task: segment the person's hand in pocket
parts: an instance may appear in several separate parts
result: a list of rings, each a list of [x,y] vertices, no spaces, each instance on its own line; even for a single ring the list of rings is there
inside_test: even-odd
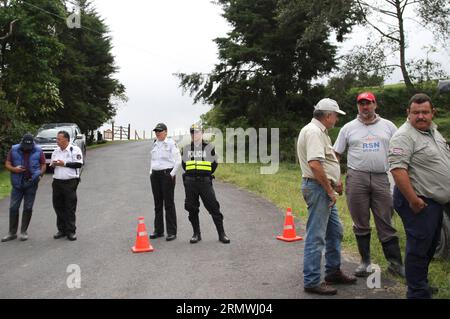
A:
[[[420,197],[417,197],[414,201],[410,203],[410,207],[413,211],[416,214],[420,213],[427,205]]]

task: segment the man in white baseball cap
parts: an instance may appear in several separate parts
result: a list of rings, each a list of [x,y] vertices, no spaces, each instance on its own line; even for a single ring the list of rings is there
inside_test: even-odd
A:
[[[342,115],[346,115],[346,113],[344,111],[340,110],[338,103],[334,100],[329,98],[324,98],[317,103],[315,107],[315,110],[324,111],[332,111]]]
[[[341,111],[336,101],[326,98],[318,102],[315,108],[312,121],[301,130],[298,140],[297,151],[303,178],[302,185],[302,195],[308,207],[308,219],[306,229],[306,237],[304,251],[304,266],[303,270],[304,280],[304,290],[309,293],[313,293],[321,295],[335,295],[338,290],[328,285],[333,284],[356,284],[356,278],[341,271],[341,243],[343,236],[343,229],[336,206],[337,194],[342,194],[342,188],[340,166],[331,144],[328,130],[334,127],[338,119],[339,114],[345,115],[345,112]],[[322,253],[325,249],[325,282],[321,283],[321,265]]]

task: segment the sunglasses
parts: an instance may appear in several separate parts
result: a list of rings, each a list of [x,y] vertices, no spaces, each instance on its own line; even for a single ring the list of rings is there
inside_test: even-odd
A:
[[[153,130],[157,133],[163,132],[163,130]]]

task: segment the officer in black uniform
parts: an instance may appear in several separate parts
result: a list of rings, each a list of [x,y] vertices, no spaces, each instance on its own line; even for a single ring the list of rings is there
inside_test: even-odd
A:
[[[203,133],[201,127],[194,124],[190,129],[192,142],[182,149],[182,166],[185,171],[183,175],[183,179],[186,197],[185,202],[185,208],[189,213],[189,219],[193,227],[193,235],[190,241],[193,244],[201,240],[201,236],[199,218],[199,209],[200,205],[199,198],[201,198],[205,207],[211,215],[218,232],[219,237],[219,241],[226,244],[230,243],[230,239],[226,236],[223,225],[223,216],[220,210],[220,206],[216,198],[212,183],[213,175],[218,165],[216,156],[214,146],[203,141],[202,137]]]

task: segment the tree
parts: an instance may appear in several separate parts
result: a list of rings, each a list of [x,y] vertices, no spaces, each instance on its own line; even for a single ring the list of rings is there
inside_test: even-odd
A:
[[[356,0],[363,14],[365,23],[379,33],[382,37],[390,42],[392,46],[399,54],[399,64],[405,84],[410,92],[414,92],[415,88],[408,69],[406,54],[408,44],[407,37],[407,32],[405,29],[405,20],[414,12],[417,19],[413,19],[417,24],[427,29],[432,30],[436,40],[448,41],[448,35],[450,31],[450,2],[447,0],[423,0],[419,1],[415,0]]]
[[[59,80],[55,75],[54,70],[58,65],[62,56],[63,46],[55,35],[53,30],[62,28],[64,22],[58,17],[65,16],[65,11],[62,2],[58,1],[36,0],[28,0],[28,2],[3,0],[0,5],[2,9],[0,15],[0,34],[6,34],[0,42],[0,84],[5,94],[6,99],[18,109],[18,113],[24,118],[28,118],[30,122],[38,122],[46,119],[49,113],[53,112],[63,106],[62,102],[59,96]],[[43,8],[37,11],[36,8]]]
[[[426,58],[423,58],[411,61],[407,63],[408,69],[410,72],[410,76],[413,81],[420,84],[424,82],[429,82],[435,79],[440,79],[448,77],[446,73],[442,68],[442,64],[438,62],[433,61],[429,58],[430,53],[436,52],[436,48],[433,46],[426,46],[421,49],[427,49]]]
[[[338,40],[343,40],[343,36],[351,31],[352,25],[358,21],[359,14],[354,1],[338,1],[324,0],[316,1],[294,0],[218,0],[224,11],[223,16],[230,24],[232,29],[226,37],[215,39],[219,52],[219,62],[209,74],[176,74],[180,79],[180,86],[194,98],[194,102],[204,102],[220,109],[220,118],[227,124],[238,118],[242,125],[242,119],[246,119],[248,124],[254,127],[274,126],[275,121],[279,124],[284,117],[293,121],[300,116],[310,117],[312,105],[317,101],[318,90],[310,83],[313,79],[328,73],[336,66],[336,47],[328,40],[333,30]]]
[[[111,41],[107,27],[87,0],[56,1],[52,0],[0,0],[0,86],[8,103],[16,107],[18,116],[28,123],[39,124],[50,121],[59,122],[76,122],[84,132],[95,129],[114,116],[116,111],[116,102],[126,100],[124,86],[113,77],[117,69],[114,63]],[[81,8],[82,22],[81,28],[67,28],[66,19],[70,13],[66,5],[76,3]]]
[[[90,1],[83,0],[78,2],[81,12],[81,20],[82,28],[78,29],[64,28],[60,36],[61,41],[64,45],[63,57],[56,71],[60,81],[60,94],[65,106],[52,114],[51,119],[55,121],[76,122],[83,132],[96,129],[115,115],[116,111],[115,99],[125,102],[125,87],[117,80],[112,77],[117,71],[111,52],[112,48],[111,39],[108,33],[108,29],[104,22],[91,6]]]

